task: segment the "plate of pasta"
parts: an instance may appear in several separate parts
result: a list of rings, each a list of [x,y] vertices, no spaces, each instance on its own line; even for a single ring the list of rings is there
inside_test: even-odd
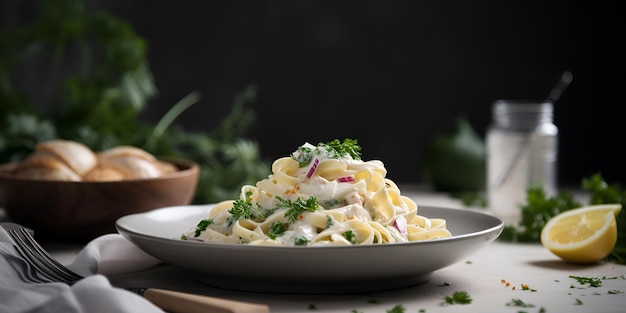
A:
[[[124,216],[116,221],[116,228],[121,234],[146,252],[163,261],[189,270],[202,282],[216,287],[245,291],[283,293],[349,293],[379,291],[410,286],[424,282],[436,271],[463,260],[496,239],[502,231],[503,222],[498,218],[481,211],[435,207],[418,206],[416,201],[402,194],[397,185],[386,177],[387,172],[382,161],[362,161],[356,140],[347,139],[343,141],[336,140],[316,145],[306,143],[289,155],[273,161],[271,175],[253,185],[244,185],[238,198],[213,204],[166,207],[148,212]]]

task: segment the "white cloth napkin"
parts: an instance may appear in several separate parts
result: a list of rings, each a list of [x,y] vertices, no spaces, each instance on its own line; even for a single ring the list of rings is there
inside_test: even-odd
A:
[[[151,267],[157,264],[158,260],[148,255],[118,234],[110,234],[99,237],[88,243],[69,267],[86,278],[70,286],[66,284],[54,282],[46,283],[28,283],[24,281],[24,273],[29,267],[28,263],[22,258],[12,245],[8,235],[4,229],[0,228],[0,312],[4,313],[23,312],[33,312],[50,313],[54,312],[83,313],[113,312],[130,313],[140,312],[153,313],[164,313],[161,309],[142,297],[124,289],[113,287],[105,275],[110,274],[131,272]]]

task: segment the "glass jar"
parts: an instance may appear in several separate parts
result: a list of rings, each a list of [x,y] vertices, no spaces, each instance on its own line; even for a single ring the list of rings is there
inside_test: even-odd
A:
[[[526,197],[528,188],[535,185],[541,185],[547,196],[554,196],[557,190],[558,129],[553,122],[553,104],[549,102],[539,102],[512,100],[497,100],[492,107],[492,124],[488,127],[486,135],[487,157],[487,192],[489,207],[494,214],[504,220],[506,224],[516,224],[521,218],[521,206],[527,204]]]

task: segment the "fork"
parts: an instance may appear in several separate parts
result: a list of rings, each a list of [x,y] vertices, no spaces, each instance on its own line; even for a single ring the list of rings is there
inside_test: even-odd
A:
[[[165,311],[175,313],[195,313],[199,312],[208,313],[214,312],[219,313],[270,313],[267,305],[223,299],[162,289],[154,288],[124,288],[142,296]],[[13,223],[0,223],[0,226],[4,228],[14,242],[14,246],[18,253],[28,262],[29,266],[23,278],[28,282],[34,283],[61,282],[71,285],[85,277],[74,272],[53,258],[34,238],[30,230],[20,225]]]

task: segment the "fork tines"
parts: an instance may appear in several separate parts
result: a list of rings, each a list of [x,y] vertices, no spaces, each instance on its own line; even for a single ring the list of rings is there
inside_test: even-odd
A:
[[[4,225],[10,237],[14,240],[16,249],[23,258],[39,271],[38,272],[52,281],[62,282],[71,284],[83,278],[60,263],[46,252],[33,237],[28,229],[14,224],[9,227],[5,224]]]

